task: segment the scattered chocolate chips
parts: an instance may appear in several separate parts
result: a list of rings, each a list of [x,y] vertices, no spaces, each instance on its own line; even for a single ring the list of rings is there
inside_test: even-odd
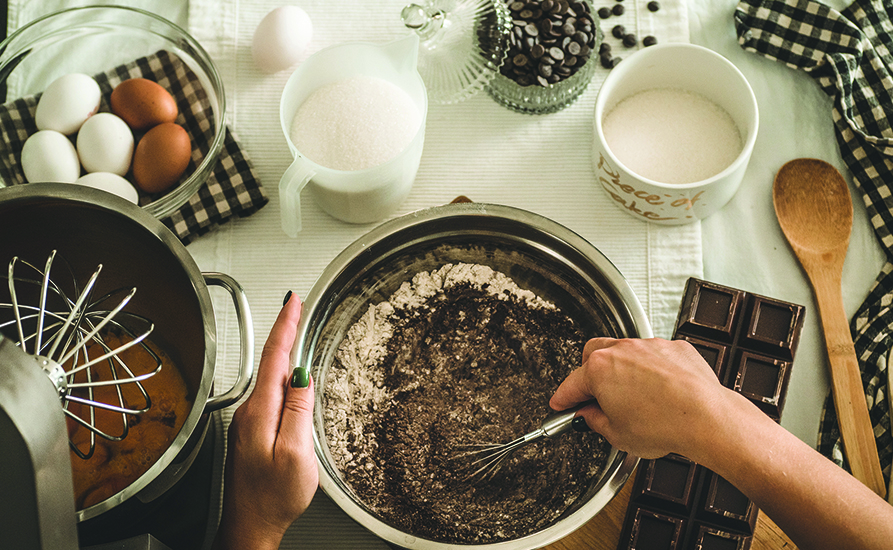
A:
[[[633,33],[628,33],[622,23],[612,26],[611,35],[621,43],[626,48],[635,48],[638,43],[638,37]],[[598,53],[600,64],[604,67],[609,69],[615,67],[621,60],[621,58],[613,56],[610,44],[604,41],[600,44]],[[598,11],[599,17],[606,20],[612,16],[622,16],[625,12],[625,8],[620,2],[624,0],[615,0],[615,4],[611,7],[601,7]],[[658,42],[656,37],[649,35],[642,39],[641,44],[646,47],[656,45]],[[647,4],[648,10],[652,12],[659,11],[660,7],[658,0],[650,0]]]
[[[559,82],[571,76],[585,64],[595,46],[597,27],[588,4],[579,0],[531,0],[525,2],[517,1],[507,2],[512,18],[513,26],[509,42],[508,61],[500,69],[501,74],[522,86],[539,85],[545,87]],[[599,13],[600,18],[610,17],[610,9],[606,16]]]
[[[623,58],[618,57],[614,57],[609,53],[601,56],[600,58],[601,64],[604,68],[611,69],[617,66],[622,59]]]

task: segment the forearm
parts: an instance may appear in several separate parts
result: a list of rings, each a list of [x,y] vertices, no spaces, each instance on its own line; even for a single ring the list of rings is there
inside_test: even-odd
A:
[[[861,483],[760,412],[742,396],[734,394],[731,399],[723,400],[718,426],[708,438],[710,444],[698,446],[691,458],[711,469],[738,487],[792,539],[801,550],[836,548],[859,549],[876,549],[889,548],[893,537],[893,508]]]

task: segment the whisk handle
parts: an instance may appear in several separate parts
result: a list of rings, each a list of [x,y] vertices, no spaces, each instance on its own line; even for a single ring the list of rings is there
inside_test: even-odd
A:
[[[572,423],[577,412],[581,409],[591,404],[596,403],[594,399],[579,404],[575,406],[565,410],[551,414],[543,421],[541,429],[543,434],[549,438],[568,432],[572,429]]]

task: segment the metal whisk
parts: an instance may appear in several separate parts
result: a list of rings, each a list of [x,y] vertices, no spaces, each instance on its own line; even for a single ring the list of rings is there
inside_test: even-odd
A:
[[[473,458],[466,467],[474,470],[466,476],[466,480],[479,480],[484,481],[493,477],[499,469],[502,463],[516,450],[540,440],[552,438],[572,430],[581,431],[589,431],[588,426],[578,424],[574,422],[576,412],[588,405],[597,401],[590,400],[565,410],[548,415],[537,429],[508,443],[498,444],[481,443],[463,446],[475,448],[454,455],[455,459],[465,460]]]
[[[83,450],[70,440],[70,446],[80,458],[87,459],[93,455],[97,436],[117,442],[127,436],[129,425],[128,415],[141,415],[150,409],[151,399],[140,382],[158,373],[162,365],[161,358],[143,342],[154,328],[154,324],[143,317],[122,310],[135,294],[136,288],[114,290],[96,299],[92,298],[94,287],[102,269],[101,263],[81,288],[68,263],[54,251],[50,253],[43,270],[15,256],[9,262],[7,278],[10,303],[0,302],[0,330],[12,338],[22,350],[37,357],[58,392],[64,414],[78,424],[90,430],[89,449]],[[138,345],[152,358],[147,363],[156,367],[148,372],[135,373],[118,355]],[[97,426],[96,410],[107,411],[121,418],[120,433],[111,433]],[[57,259],[66,266],[71,280],[64,289],[60,282],[64,275],[56,278],[51,274]],[[135,405],[127,403],[121,387],[134,384],[140,397]],[[94,395],[97,388],[114,386],[113,397],[102,402]],[[118,347],[111,347],[107,341],[109,334],[126,335]],[[100,374],[99,365],[107,365]]]

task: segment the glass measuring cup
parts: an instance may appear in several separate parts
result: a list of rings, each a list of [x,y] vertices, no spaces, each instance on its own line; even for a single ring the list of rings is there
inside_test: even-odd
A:
[[[418,169],[423,147],[428,100],[425,85],[417,70],[419,39],[416,34],[382,45],[357,42],[346,43],[326,48],[312,55],[298,67],[286,83],[280,103],[280,122],[294,160],[280,180],[281,224],[286,234],[294,238],[301,229],[300,193],[306,185],[319,207],[337,219],[351,223],[371,223],[386,218],[409,194]],[[380,78],[397,86],[407,93],[419,111],[420,125],[410,143],[395,157],[377,166],[356,170],[337,170],[323,166],[306,157],[295,145],[291,137],[291,126],[300,106],[312,93],[321,87],[356,77]]]

